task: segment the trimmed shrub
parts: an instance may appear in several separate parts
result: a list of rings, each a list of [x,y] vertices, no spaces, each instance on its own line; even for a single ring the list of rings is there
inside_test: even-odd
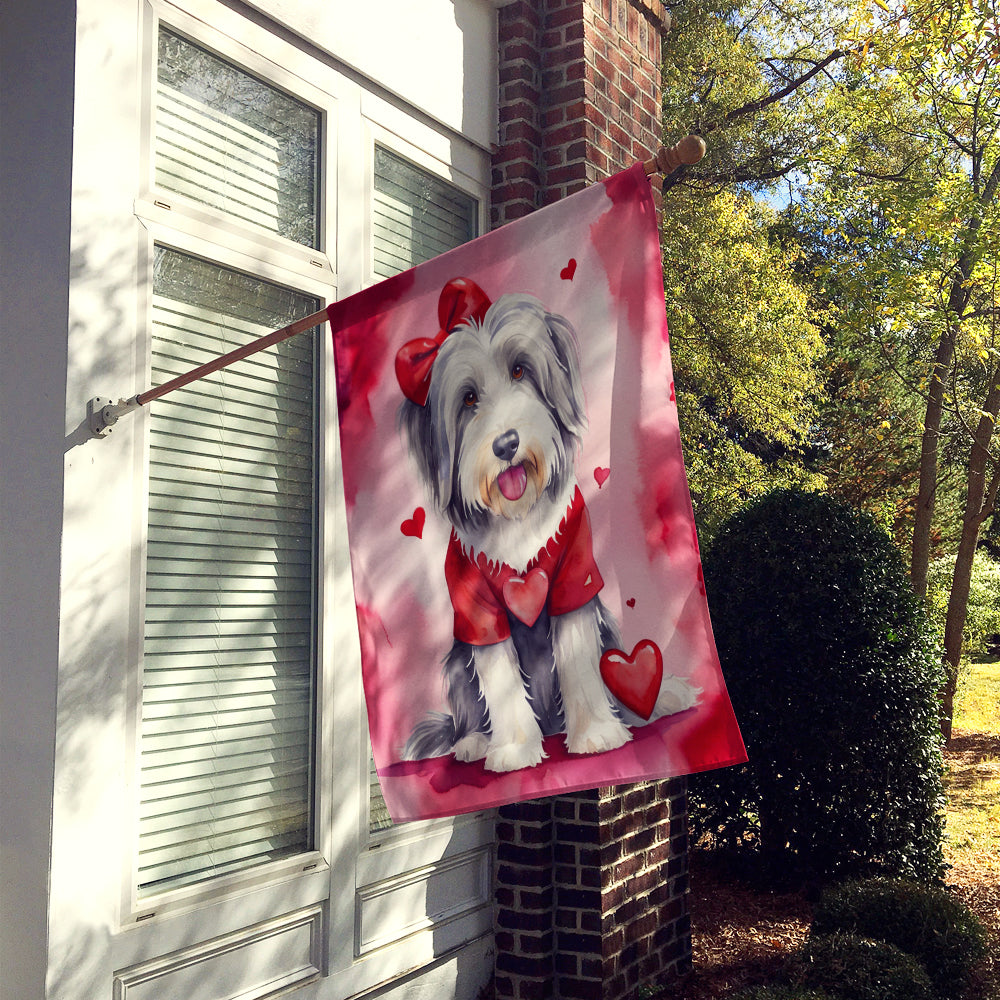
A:
[[[918,960],[890,944],[847,934],[836,934],[810,938],[799,957],[795,977],[804,987],[824,989],[841,1000],[935,1000],[929,975]]]
[[[890,943],[919,960],[927,971],[939,995],[952,998],[960,997],[974,967],[987,954],[987,940],[983,926],[967,907],[942,888],[922,886],[902,879],[873,879],[829,888],[823,894],[815,909],[812,933],[818,935],[848,932]]]
[[[705,555],[704,574],[724,675],[749,753],[748,765],[695,776],[691,781],[694,834],[710,833],[722,847],[751,848],[754,864],[771,872],[818,878],[887,874],[933,881],[943,873],[943,788],[937,693],[944,677],[939,656],[922,602],[915,596],[894,543],[870,518],[832,497],[782,489],[745,508],[724,525]]]

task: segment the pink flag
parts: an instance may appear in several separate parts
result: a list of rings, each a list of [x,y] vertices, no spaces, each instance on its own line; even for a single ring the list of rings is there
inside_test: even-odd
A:
[[[743,762],[746,754],[721,674],[711,630],[681,449],[671,374],[656,216],[647,178],[638,166],[330,307],[336,360],[341,449],[351,557],[372,746],[384,797],[394,821],[455,814],[549,794],[683,774]]]

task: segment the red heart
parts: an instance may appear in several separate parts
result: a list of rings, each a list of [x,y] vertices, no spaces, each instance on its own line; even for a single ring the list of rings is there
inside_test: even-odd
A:
[[[630,656],[617,649],[609,649],[602,656],[600,664],[601,676],[610,693],[626,707],[644,719],[649,719],[655,706],[663,676],[662,654],[654,641],[646,639],[636,644]]]
[[[627,599],[626,603],[629,608],[634,608],[636,603],[635,597]]]
[[[594,477],[600,489],[607,480],[610,474],[610,468],[602,467],[597,467],[594,471]]]
[[[577,265],[576,258],[570,258],[566,267],[561,269],[560,274],[561,279],[566,280],[573,280]]]
[[[422,531],[425,523],[426,515],[425,511],[423,507],[417,507],[414,511],[413,517],[402,522],[400,528],[403,535],[411,537],[422,538]]]
[[[530,627],[534,625],[547,601],[549,585],[548,574],[537,566],[523,577],[512,576],[504,582],[502,592],[504,600],[509,610],[520,620]]]

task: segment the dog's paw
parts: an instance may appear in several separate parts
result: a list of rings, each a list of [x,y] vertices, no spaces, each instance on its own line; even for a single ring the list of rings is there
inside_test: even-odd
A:
[[[497,772],[506,772],[534,766],[541,762],[546,756],[542,748],[542,743],[540,741],[523,743],[517,742],[490,746],[485,756],[485,770]]]
[[[684,711],[697,705],[702,689],[692,685],[685,679],[671,675],[664,675],[651,720]]]
[[[459,739],[452,750],[457,761],[470,762],[483,759],[487,754],[489,742],[487,735],[480,732],[473,732]]]
[[[618,719],[610,718],[605,720],[593,719],[586,726],[571,734],[567,734],[567,748],[570,753],[579,754],[599,753],[615,749],[631,740],[631,733]]]

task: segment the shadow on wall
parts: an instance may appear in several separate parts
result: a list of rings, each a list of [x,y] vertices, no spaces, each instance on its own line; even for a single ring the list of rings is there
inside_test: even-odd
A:
[[[118,877],[129,854],[130,811],[125,800],[130,781],[123,764],[135,707],[135,686],[129,684],[129,669],[137,655],[129,644],[133,601],[133,572],[138,560],[137,535],[133,530],[135,424],[100,440],[90,436],[85,403],[93,395],[127,394],[133,383],[137,297],[134,246],[139,224],[132,219],[133,231],[112,240],[96,222],[90,232],[76,232],[70,264],[70,318],[65,417],[62,412],[64,493],[62,516],[58,684],[56,711],[55,791],[53,799],[49,902],[49,995],[55,1000],[106,995],[110,987],[110,941],[118,916],[120,887]]]

